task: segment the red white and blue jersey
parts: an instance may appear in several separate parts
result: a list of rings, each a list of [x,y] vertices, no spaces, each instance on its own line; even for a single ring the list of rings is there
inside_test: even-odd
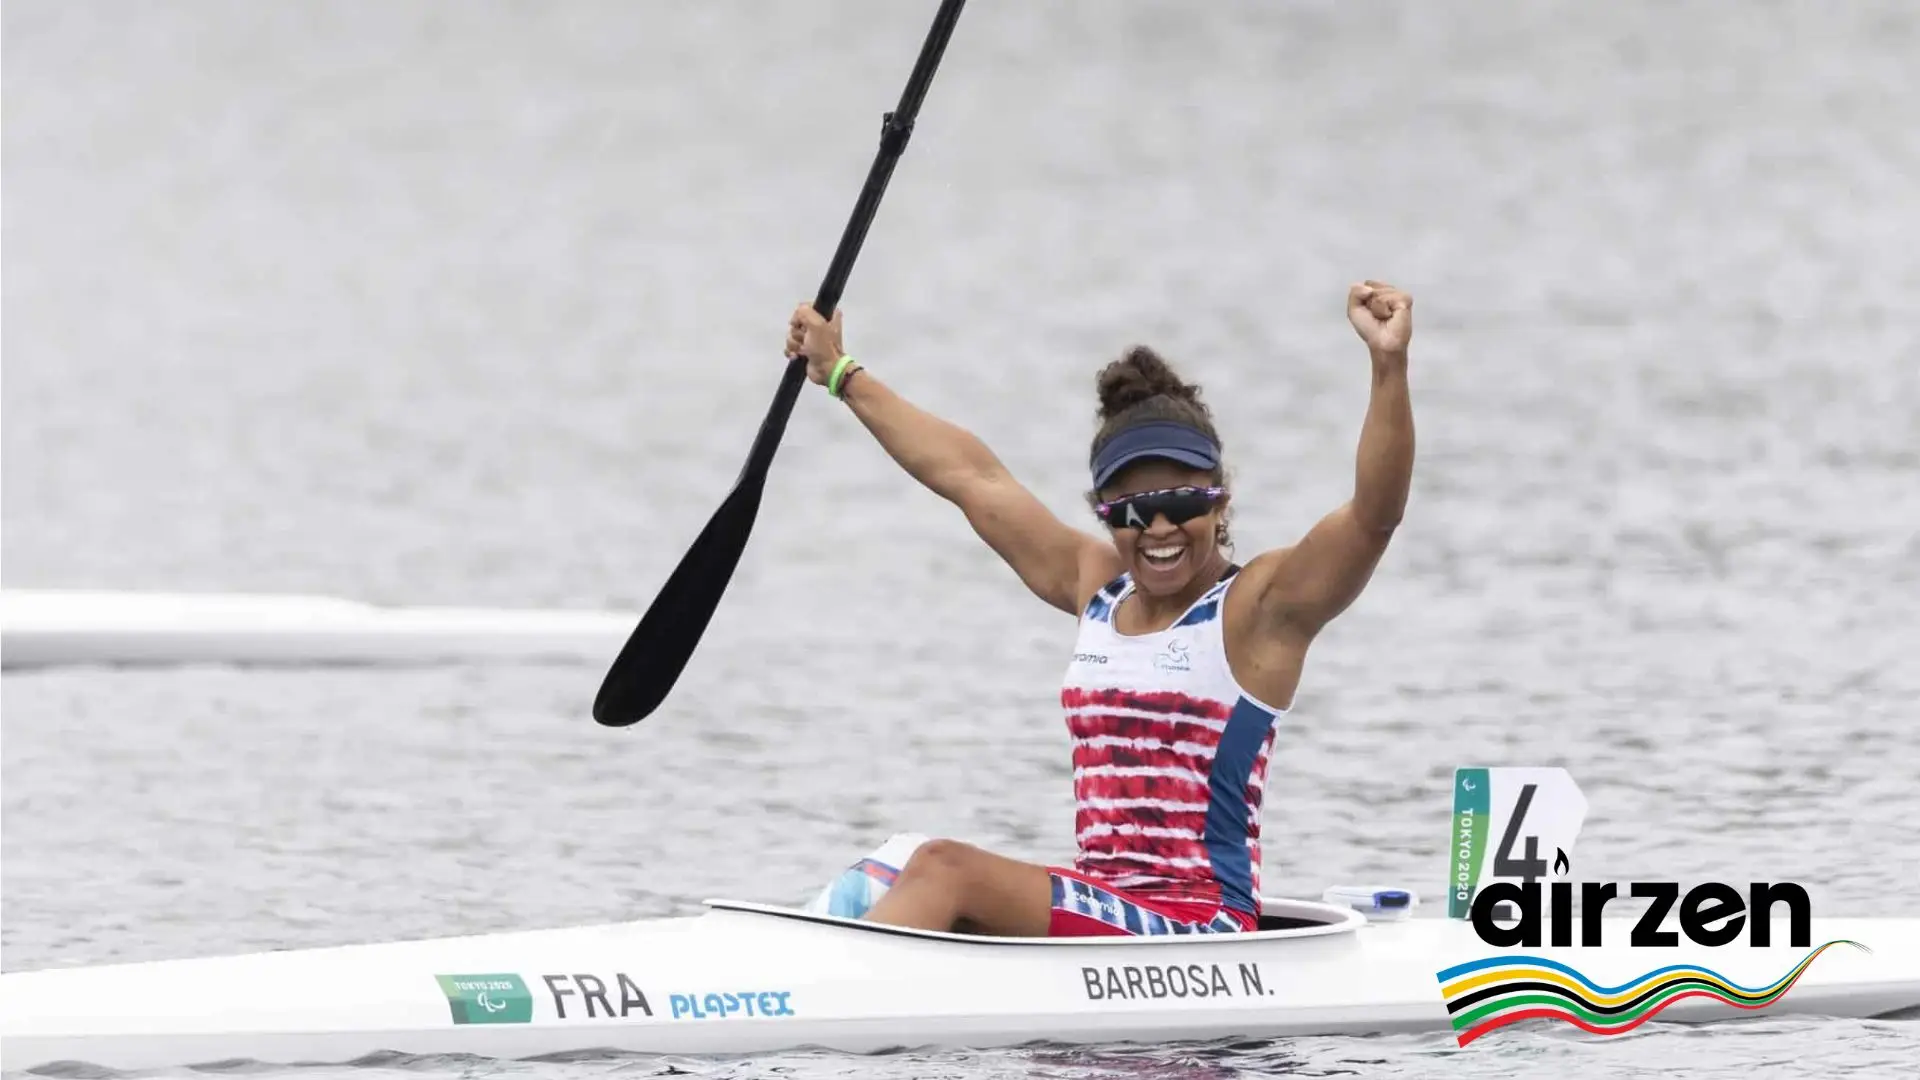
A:
[[[1084,610],[1061,696],[1072,741],[1078,853],[1075,869],[1088,877],[1145,898],[1207,902],[1258,915],[1260,811],[1269,751],[1281,711],[1246,695],[1232,675],[1225,650],[1222,613],[1233,570],[1166,630],[1142,635],[1120,635],[1112,624],[1113,613],[1134,585],[1126,574],[1103,587]]]

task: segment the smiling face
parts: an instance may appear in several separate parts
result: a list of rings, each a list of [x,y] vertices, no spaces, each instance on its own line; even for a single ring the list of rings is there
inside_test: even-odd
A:
[[[1213,567],[1218,553],[1218,533],[1229,500],[1224,494],[1210,502],[1205,511],[1177,525],[1165,513],[1141,514],[1134,518],[1146,526],[1107,523],[1117,551],[1139,590],[1154,596],[1175,596],[1191,588],[1197,576]],[[1212,473],[1163,460],[1144,460],[1126,468],[1098,493],[1102,502],[1114,504],[1130,495],[1185,487],[1205,489],[1217,483]]]

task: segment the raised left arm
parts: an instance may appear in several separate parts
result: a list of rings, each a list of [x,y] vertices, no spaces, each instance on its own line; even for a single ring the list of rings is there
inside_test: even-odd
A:
[[[1320,520],[1296,546],[1260,557],[1248,569],[1271,560],[1260,595],[1260,611],[1270,619],[1309,637],[1347,608],[1363,590],[1403,516],[1411,483],[1415,438],[1408,382],[1408,343],[1411,331],[1411,299],[1397,289],[1372,280],[1349,290],[1349,317],[1369,347],[1372,375],[1370,399],[1359,442],[1353,498]]]

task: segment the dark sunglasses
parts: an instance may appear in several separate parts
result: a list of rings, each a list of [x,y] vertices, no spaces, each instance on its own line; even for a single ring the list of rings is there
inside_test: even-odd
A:
[[[1094,504],[1094,512],[1101,521],[1113,528],[1148,528],[1157,516],[1164,515],[1172,525],[1178,526],[1206,514],[1226,496],[1226,488],[1217,486],[1205,487],[1184,486],[1136,493]]]

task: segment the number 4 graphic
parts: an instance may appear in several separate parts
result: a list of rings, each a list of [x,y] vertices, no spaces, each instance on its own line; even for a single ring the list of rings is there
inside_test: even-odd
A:
[[[1524,838],[1525,858],[1513,859],[1513,846],[1520,837],[1520,831],[1533,799],[1537,785],[1530,783],[1522,786],[1495,857],[1493,870],[1496,877],[1519,877],[1524,883],[1545,877],[1548,866],[1538,853],[1538,836],[1529,835]]]

